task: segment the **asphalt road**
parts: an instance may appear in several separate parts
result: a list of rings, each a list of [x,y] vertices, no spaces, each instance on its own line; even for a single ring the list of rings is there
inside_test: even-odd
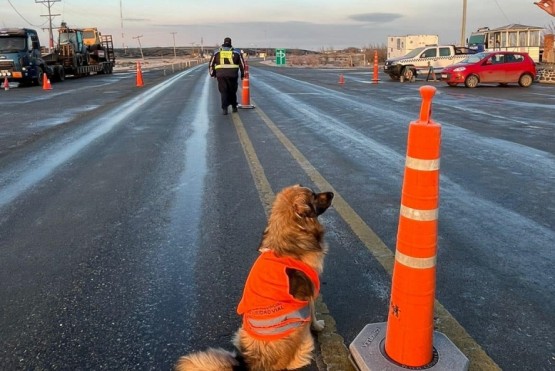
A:
[[[418,88],[425,83],[403,84],[385,79],[372,85],[370,70],[292,69],[251,64],[251,98],[256,108],[225,116],[220,113],[217,87],[202,65],[179,73],[145,72],[145,88],[136,88],[132,72],[54,83],[52,92],[33,87],[0,91],[0,365],[7,370],[126,370],[131,369],[168,370],[181,354],[215,345],[231,349],[230,340],[240,321],[235,311],[246,275],[257,254],[256,250],[273,193],[294,182],[337,192],[336,206],[323,215],[330,249],[324,274],[320,311],[329,310],[329,326],[347,347],[366,324],[386,321],[391,277],[379,254],[394,252],[408,124],[419,117],[420,101]],[[452,88],[437,83],[432,118],[442,125],[441,196],[436,298],[446,310],[435,324],[470,357],[471,369],[552,370],[555,363],[554,267],[555,225],[555,86]],[[325,369],[330,360],[325,338],[319,337],[322,348],[310,369]],[[343,72],[345,85],[336,83]]]

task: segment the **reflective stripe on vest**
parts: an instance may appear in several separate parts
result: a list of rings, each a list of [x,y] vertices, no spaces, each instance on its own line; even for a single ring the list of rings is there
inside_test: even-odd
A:
[[[219,53],[220,58],[219,59],[219,64],[215,65],[215,69],[228,68],[238,69],[240,65],[234,64],[233,59],[233,51],[231,50],[220,50]]]
[[[304,323],[310,321],[310,309],[308,305],[298,310],[284,315],[269,319],[255,319],[245,316],[244,320],[246,323],[248,332],[256,336],[257,335],[263,337],[272,336],[272,337],[281,335],[285,336],[286,334],[294,329],[299,327]]]

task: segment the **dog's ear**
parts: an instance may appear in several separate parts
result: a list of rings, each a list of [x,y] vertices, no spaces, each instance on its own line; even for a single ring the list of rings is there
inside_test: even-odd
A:
[[[295,196],[293,205],[294,205],[295,212],[299,217],[306,218],[313,218],[317,216],[316,211],[312,205],[312,201],[310,196],[304,193],[300,193]]]
[[[325,212],[329,207],[331,204],[334,194],[333,192],[323,192],[315,195],[314,206],[317,217],[318,216]]]

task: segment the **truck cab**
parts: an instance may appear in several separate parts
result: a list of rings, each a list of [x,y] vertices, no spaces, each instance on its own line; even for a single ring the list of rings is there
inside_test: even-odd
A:
[[[42,84],[43,73],[52,74],[50,69],[41,56],[40,44],[37,32],[35,30],[24,28],[2,28],[0,31],[0,76],[3,80],[7,77],[9,81],[14,81],[26,84],[34,84],[38,85]]]

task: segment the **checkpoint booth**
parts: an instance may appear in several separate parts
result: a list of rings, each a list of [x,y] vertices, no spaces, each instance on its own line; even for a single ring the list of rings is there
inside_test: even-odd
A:
[[[493,29],[483,28],[472,34],[469,42],[469,46],[483,47],[485,51],[502,51],[527,52],[536,63],[540,61],[541,35],[544,27],[531,26],[516,24],[509,25]]]

